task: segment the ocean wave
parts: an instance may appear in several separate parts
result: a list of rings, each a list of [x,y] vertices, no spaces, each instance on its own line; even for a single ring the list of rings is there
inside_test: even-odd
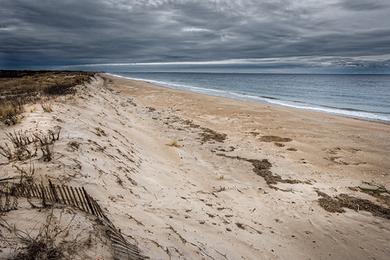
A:
[[[198,87],[175,83],[156,80],[118,75],[116,74],[108,73],[106,74],[121,78],[147,82],[155,84],[160,86],[177,89],[184,89],[199,93],[207,94],[243,100],[249,100],[256,101],[264,103],[264,102],[277,105],[299,109],[311,110],[333,114],[341,115],[349,117],[366,119],[370,120],[381,121],[390,121],[390,115],[388,114],[368,112],[366,111],[349,109],[344,109],[332,107],[318,106],[297,101],[289,101],[278,99],[274,97],[262,96],[258,96],[242,93],[235,92],[226,90],[222,90]]]

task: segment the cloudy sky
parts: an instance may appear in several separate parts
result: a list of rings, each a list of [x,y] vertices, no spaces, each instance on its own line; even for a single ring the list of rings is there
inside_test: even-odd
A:
[[[164,64],[170,61],[180,65],[193,64],[256,64],[265,68],[272,67],[292,67],[296,66],[329,68],[334,67],[340,68],[344,67],[377,72],[390,72],[390,0],[189,0],[0,0],[0,68],[22,68],[48,66],[107,64],[121,65],[131,63],[151,63]]]

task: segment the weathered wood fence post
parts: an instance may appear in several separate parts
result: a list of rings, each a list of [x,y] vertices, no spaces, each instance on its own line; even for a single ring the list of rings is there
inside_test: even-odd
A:
[[[56,191],[55,187],[52,183],[50,179],[48,182],[49,182],[49,186],[52,194],[53,194],[54,200],[55,203],[59,203],[58,195]]]

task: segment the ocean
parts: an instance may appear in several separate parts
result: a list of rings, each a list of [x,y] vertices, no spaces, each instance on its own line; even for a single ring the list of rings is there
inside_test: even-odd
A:
[[[174,72],[111,72],[112,74],[132,79],[147,81],[162,86],[178,89],[183,89],[206,94],[226,97],[243,100],[249,100],[295,108],[319,111],[351,117],[390,122],[390,75],[343,75],[283,74],[232,73]]]

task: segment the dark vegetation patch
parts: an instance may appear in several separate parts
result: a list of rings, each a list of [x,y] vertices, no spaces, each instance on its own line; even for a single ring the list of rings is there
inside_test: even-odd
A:
[[[218,142],[222,143],[226,140],[227,136],[225,133],[220,133],[208,128],[200,126],[201,125],[196,124],[191,120],[185,120],[179,119],[179,121],[188,127],[196,129],[200,129],[201,131],[199,134],[201,142],[201,144],[203,144],[207,142]]]
[[[346,211],[342,208],[342,207],[339,201],[320,191],[316,191],[317,193],[321,198],[318,199],[319,205],[327,211],[329,212],[336,213],[334,212],[342,213]]]
[[[0,71],[0,121],[8,125],[16,124],[18,120],[17,116],[23,112],[23,105],[29,103],[36,102],[40,100],[42,96],[54,96],[70,94],[75,92],[75,86],[89,82],[94,73],[88,72],[53,71]]]
[[[280,142],[278,143],[285,142],[289,142],[293,140],[291,138],[287,138],[276,136],[268,135],[270,136],[264,136],[260,137],[260,141],[265,142]]]
[[[357,211],[362,210],[370,212],[375,216],[381,217],[383,218],[390,219],[390,208],[387,208],[374,203],[369,200],[355,197],[345,194],[340,194],[333,198],[325,193],[318,191],[316,191],[320,197],[318,201],[320,206],[329,212],[335,213],[336,212],[341,213],[345,212],[344,208],[348,208]]]
[[[384,186],[372,184],[370,183],[364,183],[368,185],[367,186],[361,187],[362,186],[354,187],[350,187],[351,190],[358,191],[365,193],[376,198],[381,202],[385,204],[390,207],[390,191],[385,188]]]
[[[201,144],[212,141],[220,142],[224,142],[226,139],[227,135],[224,133],[219,133],[211,129],[201,127],[202,131],[203,132],[199,133],[201,140]]]
[[[80,146],[80,143],[76,141],[70,141],[68,144],[69,147],[74,151],[78,150]]]
[[[201,126],[197,124],[196,124],[191,120],[186,119],[188,120],[183,120],[182,123],[190,127],[191,128],[200,128]]]
[[[241,223],[237,222],[235,223],[238,228],[245,230],[244,225]]]
[[[213,143],[217,142],[222,143],[227,139],[227,134],[218,132],[209,128],[207,128],[193,122],[192,120],[188,119],[183,119],[177,116],[173,115],[166,118],[166,120],[165,124],[171,126],[169,127],[174,128],[177,130],[184,130],[183,128],[179,127],[173,127],[173,124],[176,123],[184,125],[184,128],[191,129],[197,129],[199,136],[198,141],[199,139],[201,144],[204,144],[208,142]]]
[[[254,231],[259,234],[262,234],[262,232],[246,224],[238,222],[235,223],[237,227],[243,230],[249,231],[251,233],[250,231]]]
[[[237,148],[233,146],[226,147],[228,148],[220,147],[220,146],[216,148],[211,150],[213,152],[218,152],[216,151],[223,152],[232,152]]]
[[[128,98],[127,100],[127,104],[128,103],[133,106],[136,107],[137,105],[133,99],[132,98]]]
[[[228,158],[233,159],[249,162],[252,164],[253,168],[253,172],[257,174],[259,176],[263,177],[267,184],[270,188],[277,189],[274,185],[278,184],[279,183],[286,183],[293,184],[302,183],[311,184],[308,182],[304,182],[299,180],[293,179],[283,179],[280,175],[274,174],[269,170],[272,166],[272,164],[266,159],[259,160],[257,159],[251,159],[245,158],[238,156],[231,156],[224,154],[220,153],[216,153],[216,155]]]
[[[149,111],[147,112],[153,112],[157,110],[153,107],[148,106],[145,108]]]
[[[96,127],[95,130],[96,130],[95,134],[100,137],[101,136],[107,136],[107,135],[103,129],[99,127]]]

